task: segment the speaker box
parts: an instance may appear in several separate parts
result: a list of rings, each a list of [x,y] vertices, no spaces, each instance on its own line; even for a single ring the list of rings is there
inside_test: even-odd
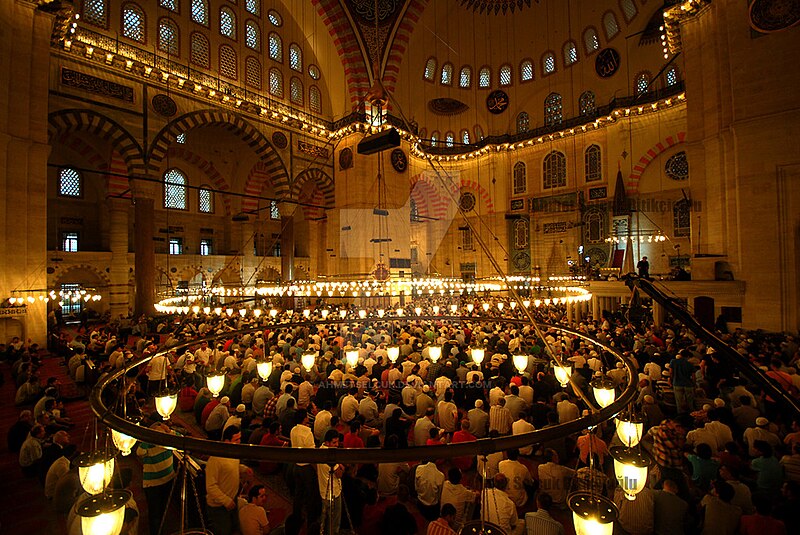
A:
[[[368,155],[384,151],[385,150],[400,146],[400,134],[396,129],[392,128],[366,137],[359,142],[357,146],[357,153],[363,155]]]

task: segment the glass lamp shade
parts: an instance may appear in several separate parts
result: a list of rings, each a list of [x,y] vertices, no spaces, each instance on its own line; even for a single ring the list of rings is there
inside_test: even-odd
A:
[[[164,420],[168,420],[170,416],[177,406],[177,393],[165,391],[155,396],[155,403],[156,409],[159,414]]]
[[[432,308],[434,315],[438,315],[440,310],[440,307],[438,306],[433,306]]]
[[[523,300],[523,306],[526,308],[530,307],[531,301],[526,299],[527,300]]]
[[[538,308],[539,307],[541,306],[542,302],[540,299],[535,299],[534,302],[534,306]]]
[[[623,444],[630,448],[637,445],[641,439],[643,432],[643,422],[641,418],[627,413],[620,413],[616,419],[616,428],[617,434]]]
[[[125,505],[131,498],[132,494],[126,490],[116,490],[111,492],[89,497],[78,506],[77,513],[81,520],[81,530],[84,535],[119,535],[122,529],[124,521]]]
[[[356,348],[350,348],[345,351],[345,356],[347,364],[352,368],[354,368],[358,362],[359,352]]]
[[[485,302],[482,305],[484,312],[488,312],[489,308],[490,308],[490,304]]]
[[[257,319],[262,314],[262,310],[257,308],[253,310],[253,314]]]
[[[593,380],[590,384],[592,386],[595,399],[600,407],[603,408],[607,407],[613,403],[616,397],[616,393],[613,381],[607,378],[602,377]]]
[[[242,317],[246,316],[247,312],[247,309],[243,308],[241,309],[238,310],[238,311],[241,317]]]
[[[397,316],[403,316],[404,314],[404,309],[402,308],[398,308],[396,311]]]
[[[217,397],[222,390],[224,386],[225,380],[225,374],[216,374],[214,375],[208,375],[206,378],[207,388],[212,392],[213,397]]]
[[[114,444],[124,457],[130,454],[133,447],[138,440],[130,436],[114,429],[112,429],[112,439]]]
[[[456,314],[458,309],[458,306],[454,304],[451,304],[450,307],[450,311],[452,314]]]
[[[396,363],[399,357],[400,348],[396,345],[391,345],[387,347],[387,352],[389,360],[393,363]]]
[[[278,310],[273,308],[271,310],[270,308],[269,314],[271,318],[275,318],[277,315],[278,314]]]
[[[288,309],[284,312],[286,312],[286,316],[290,319],[292,318],[294,313],[294,309]]]
[[[329,310],[325,309],[324,309],[320,312],[323,319],[327,318],[327,317],[329,314]]]
[[[268,379],[272,372],[273,364],[270,360],[264,360],[257,362],[257,372],[260,378],[265,381]],[[220,386],[219,390],[215,396],[218,394],[222,387]],[[224,383],[224,375],[223,377],[223,385]]]
[[[234,311],[232,308],[227,308],[225,312],[226,312],[227,316],[231,317],[233,315]]]
[[[516,308],[517,304],[517,302],[515,301],[511,301],[509,305],[512,310]]]
[[[596,496],[588,492],[575,492],[567,497],[568,506],[573,513],[573,519],[576,535],[612,535],[615,521],[618,516],[617,507],[608,499],[601,496]]]
[[[422,308],[420,307],[415,307],[414,311],[417,316],[421,315],[422,313]]]
[[[512,356],[514,365],[520,374],[524,372],[528,365],[528,355],[524,354],[515,354]]]
[[[572,372],[571,366],[567,365],[555,365],[554,368],[554,373],[557,380],[562,388],[567,386],[569,382]]]
[[[631,500],[635,500],[636,496],[644,487],[647,481],[648,469],[652,462],[651,458],[640,452],[629,448],[619,447],[611,447],[610,452],[614,460],[614,468],[617,481],[624,492],[627,499]]]
[[[358,313],[360,319],[365,319],[367,315],[367,314],[366,310],[361,309]]]
[[[304,368],[307,372],[310,372],[314,365],[316,360],[316,354],[311,352],[305,353],[301,356],[301,363]],[[271,369],[271,362],[270,367]]]
[[[479,365],[483,362],[485,355],[485,349],[480,347],[472,347],[471,350],[472,361]]]
[[[498,310],[502,312],[502,311],[504,307],[504,303],[500,302],[498,302],[497,305]]]
[[[110,482],[114,473],[114,457],[103,452],[88,452],[80,455],[76,461],[80,483],[84,490],[89,494],[93,495],[100,494]]]
[[[468,303],[466,307],[468,312],[471,313],[473,312],[474,308],[474,304],[470,303]]]
[[[311,313],[310,309],[305,309],[304,308],[303,313],[304,318],[308,319],[309,318]]]
[[[442,352],[442,347],[438,345],[429,345],[428,348],[429,352],[428,352],[430,360],[435,363],[440,359]]]
[[[382,318],[385,316],[385,309],[378,309],[377,312],[379,317]]]
[[[347,313],[347,311],[345,310],[340,310],[339,313],[340,316],[343,320],[346,317]]]

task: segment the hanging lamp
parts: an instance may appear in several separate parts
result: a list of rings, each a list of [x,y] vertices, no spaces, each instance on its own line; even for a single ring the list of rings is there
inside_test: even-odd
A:
[[[95,496],[91,496],[81,502],[76,511],[81,520],[81,530],[84,535],[119,535],[123,526],[125,514],[125,505],[132,497],[132,492],[125,490],[116,490]]]
[[[592,386],[595,399],[600,407],[603,408],[607,407],[615,401],[616,395],[615,384],[611,379],[604,377],[599,377],[591,381],[590,386]]]
[[[614,467],[615,473],[618,483],[624,492],[627,499],[632,501],[636,499],[636,495],[644,488],[647,482],[648,473],[648,469],[652,464],[652,458],[643,452],[635,449],[617,446],[610,448],[610,453],[614,460]]]

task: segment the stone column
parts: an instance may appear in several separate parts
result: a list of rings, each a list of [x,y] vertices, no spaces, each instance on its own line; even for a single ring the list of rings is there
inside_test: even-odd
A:
[[[129,307],[129,292],[128,283],[129,265],[128,258],[129,242],[128,213],[130,204],[127,199],[108,199],[110,222],[110,248],[112,255],[110,269],[110,275],[111,283],[108,295],[111,319],[127,315]]]
[[[572,324],[574,320],[574,303],[568,302],[565,304],[567,320],[569,325],[573,325]]]
[[[294,213],[297,209],[297,205],[292,203],[280,202],[278,206],[281,217],[281,278],[284,282],[294,280]]]
[[[600,301],[601,298],[594,294],[593,293],[591,300],[591,311],[593,320],[599,320],[601,312]]]
[[[665,318],[665,312],[664,308],[660,304],[653,300],[652,304],[653,320],[656,325],[663,325]]]
[[[154,213],[154,197],[143,192],[136,195],[134,213],[134,224],[135,236],[134,240],[135,262],[135,282],[136,286],[135,301],[135,314],[152,314],[154,310],[156,268],[155,251],[153,239],[155,230]]]

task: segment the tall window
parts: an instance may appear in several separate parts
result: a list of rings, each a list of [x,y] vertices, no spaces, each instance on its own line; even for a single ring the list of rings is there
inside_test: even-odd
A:
[[[526,219],[517,219],[514,223],[513,227],[514,241],[514,248],[518,250],[526,249],[528,247],[529,239],[529,221]]]
[[[468,130],[465,129],[461,131],[461,140],[463,144],[468,145],[470,144],[470,135]]]
[[[479,77],[478,84],[480,88],[489,88],[491,85],[491,71],[489,67],[482,67],[479,72]]]
[[[309,90],[309,103],[311,111],[317,113],[322,113],[322,102],[321,93],[319,89],[315,86],[311,86]]]
[[[179,31],[175,23],[171,19],[163,18],[159,21],[158,44],[158,49],[164,52],[171,56],[179,56]]]
[[[520,65],[520,78],[521,82],[525,82],[530,81],[534,79],[534,70],[532,61],[526,58]]]
[[[500,69],[499,74],[500,86],[507,86],[511,85],[512,81],[512,70],[510,65],[503,65]]]
[[[62,298],[61,303],[62,314],[77,314],[81,312],[83,303],[83,300],[78,297],[77,299],[73,298],[73,295],[77,293],[81,290],[81,285],[76,283],[63,283],[61,287]]]
[[[461,238],[461,244],[462,250],[467,251],[474,251],[474,245],[472,233],[471,229],[468,227],[460,228]]]
[[[83,20],[91,24],[102,27],[107,27],[107,21],[106,0],[84,0],[83,7]]]
[[[209,26],[208,17],[208,5],[207,0],[191,0],[191,17],[192,21],[205,26]]]
[[[430,140],[431,146],[434,147],[438,146],[439,133],[438,131],[434,131],[431,135]]]
[[[650,73],[644,72],[637,75],[635,79],[635,94],[638,96],[642,95],[648,92],[650,84]]]
[[[169,255],[179,255],[183,253],[183,242],[182,238],[169,238]]]
[[[176,12],[178,11],[178,0],[159,0],[159,5],[171,11]]]
[[[592,27],[590,27],[585,30],[583,37],[587,56],[600,48],[600,44],[598,36],[596,30]]]
[[[444,85],[451,85],[453,78],[453,66],[449,63],[445,63],[442,68],[441,74],[441,78],[440,82]]]
[[[124,4],[122,17],[123,31],[123,36],[136,41],[144,43],[146,34],[145,31],[145,16],[143,10],[136,4],[132,3]]]
[[[419,222],[420,220],[418,207],[416,202],[412,197],[410,200],[410,222]]]
[[[484,135],[480,126],[481,125],[476,125],[474,129],[476,141],[480,141],[484,139]]]
[[[257,25],[254,21],[248,20],[245,27],[245,43],[247,47],[257,51],[261,49],[260,36],[260,31]]]
[[[620,0],[620,7],[623,13],[624,19],[628,22],[632,21],[637,14],[637,8],[633,0]]]
[[[530,122],[528,113],[523,111],[518,114],[516,122],[517,124],[517,132],[518,134],[527,132],[529,129],[529,124]]]
[[[222,45],[219,52],[220,56],[219,61],[221,75],[231,79],[238,79],[238,73],[237,58],[235,50],[230,46],[226,45]]]
[[[260,62],[256,58],[251,56],[246,59],[246,84],[257,89],[261,89],[262,85],[262,70]]]
[[[82,197],[82,176],[78,171],[72,168],[63,168],[59,174],[59,195],[69,197],[74,197],[78,198]]]
[[[682,199],[674,204],[673,209],[673,223],[674,227],[673,232],[674,237],[686,237],[690,236],[691,218],[691,202],[685,199]]]
[[[605,214],[600,208],[588,209],[584,217],[584,234],[585,240],[589,243],[602,243],[605,237]]]
[[[175,168],[168,170],[164,175],[164,208],[186,210],[187,201],[186,176],[179,170]]]
[[[595,94],[591,91],[584,91],[579,98],[579,104],[580,114],[583,116],[593,116],[596,110],[595,99]]]
[[[236,37],[236,17],[233,11],[225,5],[220,10],[220,33],[225,36],[235,40]]]
[[[274,200],[270,200],[270,219],[275,220],[279,220],[281,219],[280,210],[279,212],[278,202]]]
[[[516,195],[524,194],[527,189],[527,178],[526,165],[520,161],[515,164],[513,168],[513,194]]]
[[[296,77],[292,77],[290,81],[290,101],[295,104],[303,105],[304,95],[304,91],[302,81]]]
[[[62,252],[78,252],[79,248],[79,236],[78,232],[71,231],[69,232],[62,232]]]
[[[562,113],[562,96],[557,93],[552,93],[546,98],[544,111],[545,119],[545,126],[555,126],[561,124],[563,116]]]
[[[598,181],[602,179],[601,148],[597,145],[593,144],[588,147],[585,152],[585,178],[586,182]]]
[[[214,213],[214,193],[212,190],[205,188],[201,188],[198,190],[199,210],[202,213]]]
[[[467,66],[463,66],[460,72],[459,81],[459,86],[462,88],[469,88],[471,85],[471,67]]]
[[[566,186],[566,158],[563,153],[556,151],[552,151],[544,158],[543,181],[543,189],[551,189]]]
[[[261,0],[245,0],[245,8],[247,12],[260,17],[260,4]]]
[[[289,50],[289,60],[290,68],[298,72],[302,72],[303,69],[302,52],[300,48],[296,43],[291,43]]]
[[[209,69],[210,67],[210,47],[208,39],[202,34],[198,32],[193,32],[191,36],[191,40],[190,59],[193,64]]]
[[[424,73],[424,78],[429,81],[433,81],[436,73],[437,63],[435,58],[431,57],[426,61]]]
[[[207,238],[201,238],[200,243],[199,254],[202,256],[207,256],[213,254],[213,244],[211,239]]]
[[[270,94],[274,96],[279,98],[283,98],[283,77],[281,72],[277,68],[272,68],[269,72],[269,90]]]
[[[554,73],[556,69],[556,61],[555,56],[552,52],[548,52],[543,56],[542,63],[542,70],[544,75],[546,75]]]
[[[679,82],[679,76],[677,67],[673,66],[670,66],[665,73],[665,77],[666,87],[671,87]]]
[[[269,57],[273,60],[279,62],[283,62],[282,43],[280,36],[276,33],[272,32],[269,36]]]
[[[616,18],[613,12],[608,11],[603,17],[603,23],[605,30],[607,40],[613,39],[619,32],[619,26]]]
[[[445,136],[445,143],[447,147],[453,147],[454,143],[454,136],[453,132],[447,132]]]
[[[573,64],[578,61],[578,53],[577,48],[574,42],[570,41],[565,44],[563,49],[564,59],[564,63],[568,66]]]

